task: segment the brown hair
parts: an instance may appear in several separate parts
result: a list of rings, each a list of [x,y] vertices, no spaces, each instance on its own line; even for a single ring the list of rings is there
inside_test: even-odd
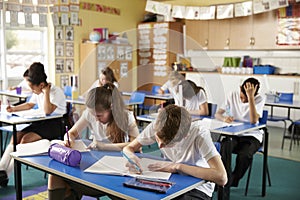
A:
[[[28,81],[32,83],[34,85],[39,85],[41,83],[46,83],[47,86],[47,80],[46,82],[47,76],[44,70],[44,65],[42,63],[38,62],[33,62],[35,63],[31,64],[28,70]]]
[[[203,87],[200,87],[196,85],[193,81],[189,80],[184,80],[179,84],[182,85],[183,95],[182,93],[183,97],[183,98],[187,99],[191,99],[194,96],[199,93],[200,90],[203,90],[205,94],[206,94],[206,93]]]
[[[101,72],[106,78],[107,81],[112,83],[117,82],[117,80],[112,69],[108,67],[107,67],[103,69],[102,68]]]
[[[256,79],[251,77],[251,78],[246,79],[243,83],[241,87],[241,92],[246,96],[247,96],[246,92],[244,88],[244,86],[245,86],[247,82],[249,82],[255,86],[257,85],[257,88],[254,95],[255,97],[258,93],[258,91],[260,87],[260,82]]]
[[[96,112],[101,112],[111,110],[111,117],[109,120],[107,127],[107,132],[109,140],[113,143],[121,143],[125,142],[125,138],[128,131],[128,111],[126,111],[124,103],[121,95],[117,88],[111,83],[106,83],[105,85],[91,89],[88,93],[86,101],[86,106],[91,109],[95,109]]]
[[[189,113],[185,108],[177,106],[173,104],[170,104],[160,111],[156,121],[155,120],[154,128],[158,137],[162,140],[163,140],[166,145],[170,143],[171,141],[174,142],[178,142],[182,140],[187,134],[190,128],[191,122],[191,118]]]

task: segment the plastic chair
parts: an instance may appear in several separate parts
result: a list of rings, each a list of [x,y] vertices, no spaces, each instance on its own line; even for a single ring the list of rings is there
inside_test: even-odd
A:
[[[209,116],[212,118],[214,118],[214,116],[217,110],[217,104],[209,103],[208,104]]]
[[[282,121],[284,124],[284,128],[282,142],[281,149],[285,148],[284,147],[284,140],[287,139],[291,139],[291,136],[287,134],[287,121],[290,121],[292,124],[293,122],[289,117],[275,116],[271,114],[272,115],[268,116],[268,121],[274,122],[278,122]],[[279,102],[292,102],[293,100],[293,93],[279,93]],[[290,144],[290,149],[288,150],[291,150],[291,146]],[[271,112],[272,114],[272,111]]]
[[[64,89],[64,93],[67,98],[69,97],[70,99],[72,96],[72,87],[70,86],[65,86]]]
[[[300,124],[300,120],[299,120],[292,122],[292,126],[290,138],[291,139],[290,144],[289,150],[291,151],[292,146],[292,142],[294,139],[294,142],[297,138],[297,143],[299,146],[299,138],[300,140],[299,135],[300,133],[295,130],[295,126],[299,126]]]
[[[135,113],[135,114],[139,114],[139,108],[141,108],[142,108],[144,103],[145,97],[145,93],[137,92],[133,92],[131,95],[129,100],[128,101],[124,101],[125,103],[125,105],[133,105],[135,107],[137,104],[137,109]],[[141,104],[141,107],[140,106]]]
[[[247,182],[246,180],[245,196],[247,196],[249,184],[250,182],[251,171],[252,169],[253,160],[252,160],[249,167],[248,171]],[[263,116],[259,119],[259,123],[264,124],[266,124],[268,119],[268,111],[266,110],[263,111]],[[266,170],[269,186],[271,186],[271,181],[268,165],[267,163]],[[263,139],[262,145],[258,150],[257,152],[260,153],[264,154],[264,141]]]

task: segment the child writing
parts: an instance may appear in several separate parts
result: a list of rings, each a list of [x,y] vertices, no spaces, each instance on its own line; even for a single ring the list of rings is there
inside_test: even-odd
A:
[[[234,120],[249,122],[253,124],[257,123],[263,112],[264,103],[264,99],[261,95],[257,94],[260,87],[260,84],[258,80],[254,78],[247,78],[240,87],[240,91],[231,92],[226,101],[215,114],[215,117],[220,120],[225,122],[230,123]],[[263,130],[256,130],[249,132],[231,137],[232,141],[228,138],[224,138],[221,143],[222,147],[222,158],[225,162],[228,156],[233,152],[237,154],[235,167],[233,171],[229,176],[230,177],[228,185],[234,187],[238,187],[239,181],[244,175],[247,170],[254,155],[260,147],[263,137]],[[231,145],[231,147],[228,153],[228,149]]]
[[[84,128],[88,127],[92,130],[93,136],[93,141],[88,148],[98,150],[121,151],[125,145],[137,137],[139,133],[133,113],[126,110],[123,100],[120,93],[112,83],[108,83],[103,86],[94,88],[89,91],[86,100],[87,109],[85,110],[80,118],[69,131],[70,146],[72,146],[76,138],[80,138],[80,133]],[[92,190],[74,183],[69,184],[59,177],[53,175],[49,175],[48,184],[48,192],[49,200],[56,200],[68,198],[72,199],[75,198],[80,199],[83,194],[93,196],[99,194],[99,191]],[[65,145],[69,146],[67,137],[65,134]],[[77,191],[77,195],[69,189],[72,188],[72,191]]]
[[[110,67],[106,67],[102,69],[99,75],[99,79],[95,81],[88,91],[93,88],[100,86],[102,86],[107,83],[109,82],[113,84],[114,84],[118,89],[119,85],[113,71]]]
[[[205,200],[211,199],[215,183],[222,186],[226,184],[227,180],[226,172],[222,162],[221,158],[212,141],[209,130],[202,127],[196,122],[191,122],[191,118],[189,112],[184,108],[172,104],[167,106],[160,111],[156,120],[148,125],[139,136],[122,150],[140,167],[139,158],[133,153],[139,150],[142,146],[157,143],[164,157],[172,161],[172,164],[161,164],[155,163],[148,166],[149,170],[156,171],[162,171],[174,173],[181,173],[193,176],[208,181],[174,199],[193,199],[192,197]],[[127,165],[131,171],[139,173],[133,165],[127,162]]]
[[[200,87],[197,86],[193,81],[189,80],[184,80],[179,84],[182,85],[183,105],[189,112],[190,114],[195,115],[202,115],[204,116],[209,114],[207,99],[206,94],[204,88]]]
[[[173,97],[176,105],[179,105],[180,98],[177,96],[179,95],[178,90],[178,86],[181,81],[185,79],[184,78],[181,74],[176,71],[171,71],[169,77],[168,76],[168,81],[158,90],[159,94],[164,94],[165,90],[169,90],[169,91]]]
[[[27,82],[28,76],[28,68],[23,74],[23,79],[17,86],[13,86],[9,87],[9,90],[14,90],[18,87],[21,87],[22,89],[22,91],[31,91],[31,90]]]
[[[62,115],[66,113],[66,103],[63,92],[61,89],[46,81],[47,77],[45,73],[43,64],[36,62],[31,65],[28,70],[28,77],[27,82],[33,93],[30,101],[17,106],[9,106],[6,108],[8,112],[12,112],[24,110],[28,110],[32,108],[37,104],[39,109],[47,115],[54,113]],[[27,143],[36,141],[42,139],[47,139],[51,140],[57,138],[61,135],[61,118],[56,119],[52,119],[41,121],[31,123],[29,126],[17,133],[17,144],[22,143]],[[10,143],[7,147],[1,159],[0,164],[0,186],[6,186],[8,182],[8,176],[12,173],[13,167],[13,160],[10,156],[10,153],[13,152],[13,139],[12,137]]]

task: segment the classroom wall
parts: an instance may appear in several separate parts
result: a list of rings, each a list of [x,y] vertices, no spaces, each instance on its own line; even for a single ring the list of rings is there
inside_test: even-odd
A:
[[[116,15],[80,9],[79,14],[79,18],[83,23],[79,26],[74,26],[74,49],[75,69],[74,73],[78,75],[80,66],[79,56],[80,54],[79,50],[79,46],[82,40],[89,38],[89,33],[95,28],[108,28],[110,33],[113,32],[120,32],[118,33],[126,32],[130,41],[133,46],[133,50],[137,49],[136,48],[136,31],[137,24],[143,20],[145,10],[146,0],[95,0],[85,0],[81,2],[86,2],[94,4],[99,4],[116,8],[120,10],[120,15]],[[60,76],[65,74],[56,74],[55,79],[56,85],[60,85]],[[137,66],[136,61],[136,50],[133,53],[133,68]],[[137,79],[133,80],[133,84],[136,84],[136,80]],[[54,58],[50,60],[55,60]],[[51,34],[54,35],[54,33]]]

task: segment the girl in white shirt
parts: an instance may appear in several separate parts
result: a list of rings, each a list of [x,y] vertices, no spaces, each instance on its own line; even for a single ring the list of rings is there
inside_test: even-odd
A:
[[[96,87],[99,87],[105,85],[105,84],[110,82],[111,83],[117,88],[119,88],[119,84],[114,74],[113,70],[109,67],[106,67],[102,69],[99,75],[99,79],[95,81],[83,96],[85,97],[90,90]]]
[[[206,94],[204,88],[200,87],[197,86],[193,81],[189,80],[185,80],[181,82],[180,85],[182,85],[183,105],[189,112],[190,114],[195,115],[202,115],[204,116],[209,115],[208,105],[207,100]]]
[[[36,62],[31,65],[28,70],[28,75],[27,82],[33,93],[30,101],[16,106],[8,106],[7,109],[8,112],[12,112],[32,109],[36,104],[41,111],[47,115],[54,113],[62,115],[66,113],[66,103],[64,93],[61,89],[46,81],[47,77],[45,73],[43,64]],[[50,139],[48,140],[57,139],[61,134],[61,126],[62,122],[60,117],[56,119],[50,119],[42,121],[33,122],[27,127],[17,133],[17,144],[22,143],[27,143],[36,141],[42,139]],[[8,178],[13,170],[13,160],[10,156],[10,153],[13,152],[13,139],[12,137],[10,143],[7,147],[1,159],[0,164],[0,186],[7,186]]]
[[[76,138],[80,138],[82,130],[89,127],[93,135],[93,141],[88,148],[95,150],[121,151],[125,145],[126,145],[137,137],[139,133],[133,113],[126,110],[121,94],[111,83],[108,83],[103,86],[91,89],[88,94],[86,100],[86,104],[87,108],[79,119],[69,131],[70,146],[72,146]],[[88,195],[93,196],[106,195],[78,184],[65,182],[62,178],[53,175],[49,175],[48,184],[48,196],[49,200],[66,199],[64,198],[77,199],[81,199],[81,195]],[[65,136],[65,145],[69,146],[66,134]]]
[[[169,90],[170,93],[173,97],[176,105],[179,105],[180,99],[178,91],[178,86],[183,79],[184,81],[184,77],[181,74],[176,71],[171,71],[169,77],[168,76],[168,81],[158,90],[159,94],[164,94],[166,90]]]

